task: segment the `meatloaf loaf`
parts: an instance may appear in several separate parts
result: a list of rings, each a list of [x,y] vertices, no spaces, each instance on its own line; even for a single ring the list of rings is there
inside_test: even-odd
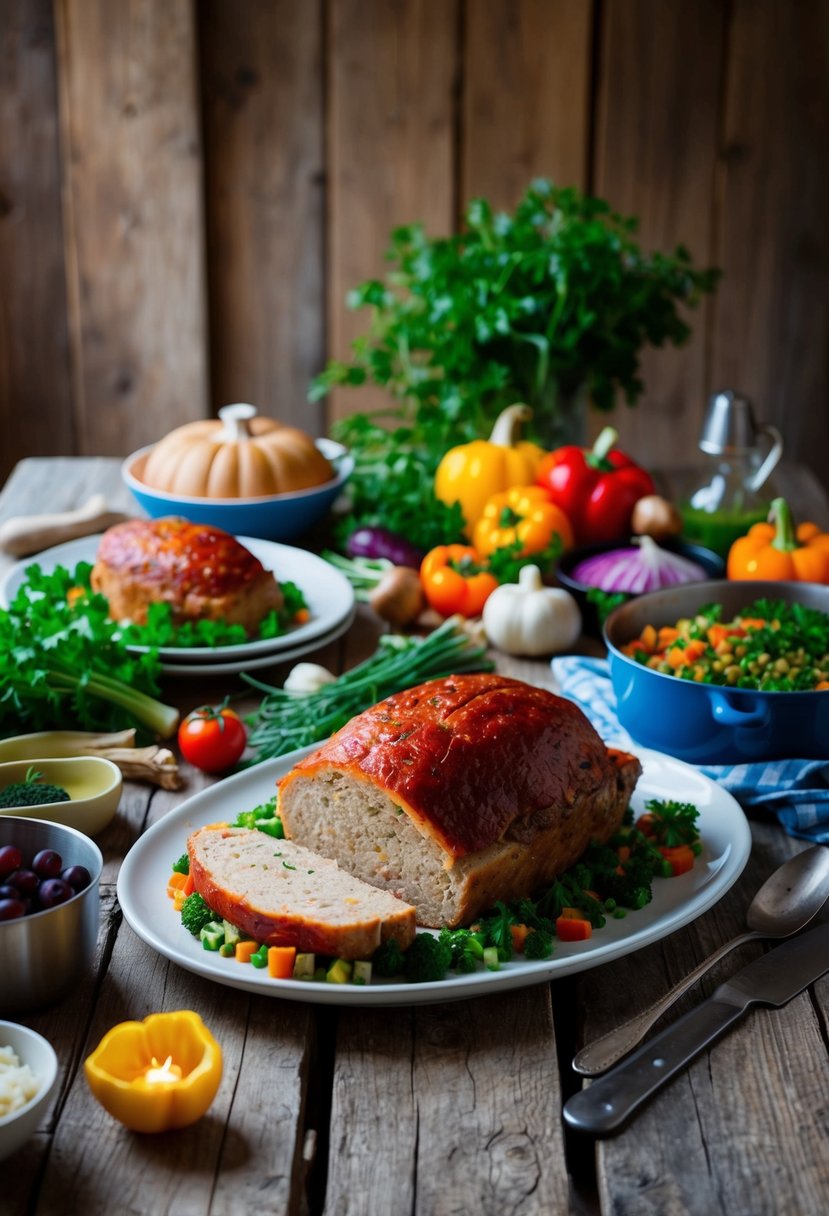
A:
[[[325,744],[299,763],[279,782],[279,810],[287,837],[335,860],[352,874],[414,904],[419,925],[465,925],[496,902],[528,895],[575,862],[591,840],[606,841],[620,824],[641,768],[635,757],[606,747],[578,706],[543,689],[497,674],[470,674],[438,679],[392,696],[351,720]]]
[[[266,570],[258,559],[232,536],[219,528],[194,524],[176,517],[151,520],[133,519],[110,528],[102,535],[91,576],[92,589],[107,597],[111,617],[145,625],[150,605],[156,602],[170,603],[174,622],[205,619],[243,625],[248,635],[254,634],[260,622],[272,610],[282,607],[283,595],[272,572]]]
[[[279,841],[257,830],[212,827],[193,832],[187,843],[194,886],[215,913],[229,921],[259,943],[294,946],[300,951],[353,959],[368,958],[383,941],[394,939],[404,950],[411,944],[416,930],[415,909],[400,900],[343,872],[333,860],[323,858],[290,841]]]

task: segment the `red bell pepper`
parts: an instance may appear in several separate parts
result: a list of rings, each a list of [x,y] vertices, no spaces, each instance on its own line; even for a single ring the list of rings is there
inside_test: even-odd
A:
[[[613,427],[607,427],[599,435],[592,449],[571,445],[559,448],[542,458],[535,481],[548,492],[553,501],[569,518],[578,544],[596,544],[628,538],[633,508],[639,499],[655,492],[655,486],[649,474],[613,445],[618,437]]]

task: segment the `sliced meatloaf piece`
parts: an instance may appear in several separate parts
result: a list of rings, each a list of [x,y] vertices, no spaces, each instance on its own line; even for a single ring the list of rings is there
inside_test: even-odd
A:
[[[353,878],[332,861],[289,841],[277,840],[258,830],[211,827],[193,833],[187,843],[194,886],[215,913],[229,921],[259,943],[296,946],[297,950],[351,959],[368,958],[382,942],[393,938],[405,950],[416,935],[415,909],[390,894]]]
[[[467,924],[497,900],[512,900],[532,893],[575,862],[591,840],[606,841],[620,824],[641,768],[635,757],[607,748],[578,706],[544,689],[494,674],[470,674],[433,681],[394,695],[353,719],[319,749],[298,763],[279,783],[279,810],[287,837],[334,859],[352,874],[416,905],[418,923],[430,927]]]
[[[130,520],[108,529],[101,538],[91,576],[92,589],[106,596],[112,618],[145,625],[150,605],[160,601],[171,605],[174,622],[207,619],[242,625],[250,636],[255,633],[260,622],[273,609],[280,609],[284,598],[273,573],[265,569],[257,558],[228,533],[220,529],[172,517],[152,520]]]

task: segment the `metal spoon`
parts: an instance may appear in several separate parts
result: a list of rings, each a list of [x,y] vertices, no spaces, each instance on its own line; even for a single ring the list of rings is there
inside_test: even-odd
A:
[[[780,866],[766,881],[754,896],[746,915],[746,922],[750,930],[725,943],[656,1003],[639,1015],[590,1043],[576,1054],[572,1066],[579,1074],[592,1076],[605,1071],[636,1046],[660,1016],[719,960],[738,946],[757,938],[785,938],[799,931],[817,914],[829,895],[829,847],[817,845],[803,851]]]

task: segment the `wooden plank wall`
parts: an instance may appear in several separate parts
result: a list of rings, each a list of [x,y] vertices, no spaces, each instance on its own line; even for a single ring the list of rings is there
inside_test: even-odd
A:
[[[124,454],[231,400],[253,400],[266,412],[322,434],[335,416],[382,403],[379,392],[341,392],[323,406],[306,403],[307,383],[329,355],[344,356],[366,319],[343,305],[348,288],[381,272],[390,228],[419,218],[434,235],[453,230],[468,199],[479,194],[510,208],[534,175],[582,185],[641,218],[642,243],[652,248],[686,243],[701,264],[719,264],[726,273],[717,296],[695,315],[693,343],[645,356],[646,398],[635,411],[620,407],[615,418],[624,441],[644,460],[666,466],[684,464],[693,456],[706,395],[725,384],[751,393],[761,417],[783,429],[789,452],[824,478],[829,456],[829,130],[829,0],[429,0],[30,0],[6,0],[0,7],[0,480],[27,454]]]

